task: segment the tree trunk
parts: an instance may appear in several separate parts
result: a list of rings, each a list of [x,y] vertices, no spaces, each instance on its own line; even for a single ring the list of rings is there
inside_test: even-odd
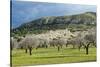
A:
[[[88,45],[86,48],[86,53],[88,56]]]
[[[27,49],[25,49],[25,53],[27,53]]]
[[[66,44],[66,47],[68,47],[68,44]]]
[[[45,44],[45,48],[48,48],[47,44],[46,46]]]
[[[79,47],[78,46],[79,52],[81,47],[80,46]]]
[[[87,56],[88,55],[88,51],[90,43],[86,46],[85,45],[86,51]]]
[[[21,49],[23,49],[23,46],[21,46]]]
[[[82,46],[83,45],[80,45],[78,46],[79,52],[80,50]]]
[[[29,54],[32,55],[32,47],[30,47],[29,50]]]
[[[60,51],[60,46],[58,46],[58,51]]]

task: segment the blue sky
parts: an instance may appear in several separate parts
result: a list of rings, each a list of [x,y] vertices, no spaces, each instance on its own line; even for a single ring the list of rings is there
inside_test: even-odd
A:
[[[57,16],[70,15],[82,13],[87,12],[96,12],[96,6],[94,5],[86,5],[72,4],[68,4],[56,3],[52,3],[38,2],[32,2],[18,1],[12,1],[12,27],[14,28],[19,26],[23,23],[25,23],[39,18],[47,16]]]

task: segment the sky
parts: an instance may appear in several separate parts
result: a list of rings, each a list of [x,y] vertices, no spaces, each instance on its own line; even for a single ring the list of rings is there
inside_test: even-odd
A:
[[[28,2],[24,1],[12,1],[12,6],[11,11],[12,9],[11,13],[12,17],[12,28],[15,28],[21,25],[21,24],[29,22],[33,20],[38,19],[42,17],[49,16],[64,16],[69,15],[78,14],[86,12],[96,12],[96,6],[94,5],[86,5],[72,4],[57,3],[53,3],[39,2],[35,2],[31,1],[33,2],[28,1],[30,2],[26,1]]]

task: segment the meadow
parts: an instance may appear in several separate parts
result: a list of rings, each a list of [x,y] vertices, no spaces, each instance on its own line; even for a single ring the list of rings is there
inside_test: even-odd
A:
[[[64,47],[58,51],[56,47],[50,47],[48,48],[40,48],[36,50],[37,49],[33,49],[32,51],[32,55],[26,54],[24,49],[16,49],[12,50],[11,56],[13,57],[11,57],[12,61],[11,62],[12,66],[25,66],[34,65],[38,65],[53,64],[61,64],[72,63],[87,62],[92,62],[96,61],[96,48],[94,47],[90,47],[89,50],[89,54],[87,55],[84,53],[86,52],[84,48],[81,48],[80,51],[76,48],[74,49],[70,47]]]

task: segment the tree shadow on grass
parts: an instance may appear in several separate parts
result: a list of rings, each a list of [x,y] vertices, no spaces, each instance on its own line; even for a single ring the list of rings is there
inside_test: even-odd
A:
[[[76,55],[77,56],[73,55],[62,55],[58,56],[51,56],[39,57],[34,57],[34,58],[38,59],[42,59],[55,58],[59,58],[72,57],[87,57],[87,56],[82,56]],[[88,56],[88,57],[90,57],[92,56]]]

